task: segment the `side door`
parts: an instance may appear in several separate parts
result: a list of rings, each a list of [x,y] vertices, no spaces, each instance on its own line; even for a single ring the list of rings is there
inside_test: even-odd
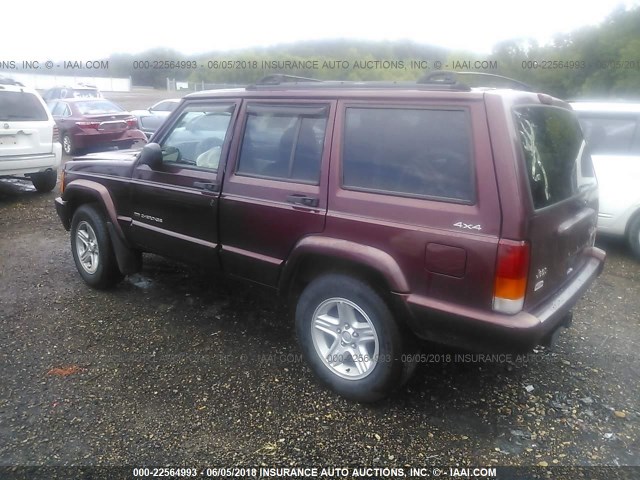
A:
[[[218,203],[224,165],[231,140],[231,133],[237,113],[239,100],[187,102],[173,118],[172,124],[158,142],[162,149],[163,161],[159,168],[153,169],[149,166],[138,163],[134,166],[132,177],[131,237],[142,249],[176,259],[209,267],[219,267],[217,251],[219,241],[218,230]]]
[[[241,134],[234,140],[220,204],[221,246],[221,260],[225,272],[271,286],[276,286],[281,266],[298,240],[307,235],[324,231],[327,206],[327,188],[332,128],[336,105],[335,101],[294,101],[290,100],[270,101],[249,100],[243,106],[241,113]]]

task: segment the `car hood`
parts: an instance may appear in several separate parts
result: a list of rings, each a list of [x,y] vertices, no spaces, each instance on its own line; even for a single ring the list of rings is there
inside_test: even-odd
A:
[[[113,151],[93,153],[74,158],[65,164],[65,170],[69,173],[88,173],[128,177],[130,176],[135,161],[142,149],[129,149],[127,150]]]

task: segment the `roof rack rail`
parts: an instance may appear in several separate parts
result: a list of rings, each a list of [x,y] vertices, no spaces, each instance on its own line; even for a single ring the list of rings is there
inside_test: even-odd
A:
[[[332,80],[322,80],[285,74],[271,74],[246,87],[247,90],[260,90],[264,89],[271,90],[305,89],[315,88],[336,89],[340,88],[349,89],[373,89],[377,88],[382,89],[406,89],[445,90],[458,90],[467,91],[471,89],[467,86],[456,82],[433,81],[429,82],[399,81],[354,81]]]
[[[434,83],[457,84],[457,76],[467,76],[471,77],[475,76],[479,77],[495,79],[508,84],[512,87],[515,87],[520,90],[529,91],[535,91],[531,86],[527,84],[509,77],[489,73],[464,71],[459,72],[453,71],[435,71],[427,74],[420,79],[417,83]],[[482,87],[482,86],[486,87],[488,85],[478,85]]]
[[[314,82],[322,82],[322,80],[306,77],[277,73],[279,74],[271,74],[264,77],[260,79],[252,85],[258,86],[269,85],[280,85],[284,83]]]

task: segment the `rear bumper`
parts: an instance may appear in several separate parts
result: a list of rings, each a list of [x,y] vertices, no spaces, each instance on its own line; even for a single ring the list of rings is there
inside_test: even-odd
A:
[[[409,312],[406,321],[409,327],[418,337],[435,342],[477,351],[526,351],[536,346],[547,342],[554,332],[569,320],[571,309],[577,302],[603,270],[606,254],[598,248],[592,247],[588,253],[589,258],[578,273],[556,294],[531,311],[523,311],[514,315],[501,314],[490,311],[461,307],[422,296],[398,294],[399,300],[404,302]]]
[[[0,176],[5,176],[22,175],[41,172],[50,169],[56,170],[60,166],[62,154],[60,144],[55,143],[52,153],[31,155],[9,156],[0,156]]]

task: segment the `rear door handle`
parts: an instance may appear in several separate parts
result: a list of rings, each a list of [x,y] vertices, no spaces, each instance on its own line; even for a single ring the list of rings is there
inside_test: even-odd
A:
[[[220,189],[218,184],[213,183],[201,182],[196,181],[193,185],[196,188],[203,190],[207,192],[215,193],[219,192]]]
[[[291,194],[287,196],[286,201],[293,204],[306,206],[309,207],[314,207],[314,208],[319,206],[319,199],[316,197],[308,196],[300,194]]]

